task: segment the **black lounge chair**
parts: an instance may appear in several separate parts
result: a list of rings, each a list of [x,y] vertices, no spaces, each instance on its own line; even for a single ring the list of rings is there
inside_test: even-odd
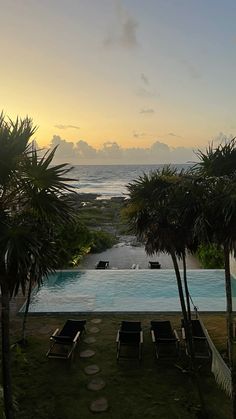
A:
[[[155,262],[149,261],[149,265],[150,269],[160,269],[161,267],[160,263],[157,261]]]
[[[191,321],[192,329],[193,347],[195,355],[196,358],[203,359],[209,359],[211,356],[211,352],[203,329],[201,323],[198,319],[192,319]],[[182,334],[182,338],[186,341],[186,333],[183,318],[181,321]],[[188,350],[186,344],[186,351],[187,355],[189,355]]]
[[[78,343],[81,335],[85,329],[86,320],[67,320],[60,332],[57,328],[49,339],[53,342],[52,343],[46,355],[48,358],[69,359],[71,358]]]
[[[109,261],[99,261],[96,266],[96,269],[107,269],[109,266]]]
[[[137,358],[141,362],[142,356],[143,333],[141,327],[141,322],[131,321],[122,321],[121,326],[117,333],[116,341],[117,345],[117,362],[121,358]]]
[[[156,358],[170,358],[174,357],[179,356],[179,345],[180,341],[176,330],[172,328],[170,321],[151,321],[151,332],[152,340],[155,346]]]

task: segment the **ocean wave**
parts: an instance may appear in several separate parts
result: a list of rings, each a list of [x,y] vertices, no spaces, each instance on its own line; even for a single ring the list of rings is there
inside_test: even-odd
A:
[[[71,186],[79,193],[91,193],[99,195],[99,199],[109,199],[113,197],[124,197],[128,193],[126,185],[136,179],[144,173],[148,173],[158,168],[163,167],[163,165],[130,165],[108,166],[100,165],[102,166],[74,166],[72,170],[72,176],[78,180],[70,182]],[[188,165],[176,165],[177,168],[181,169],[190,166]]]

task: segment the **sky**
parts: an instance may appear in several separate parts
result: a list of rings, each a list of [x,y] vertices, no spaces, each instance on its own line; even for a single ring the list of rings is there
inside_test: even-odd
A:
[[[58,146],[57,159],[80,164],[150,163],[186,162],[195,158],[192,150],[204,148],[212,141],[236,135],[236,84],[235,80],[236,68],[236,0],[29,0],[0,0],[0,42],[1,46],[0,87],[0,107],[9,118],[30,116],[38,127],[34,138],[40,147]]]

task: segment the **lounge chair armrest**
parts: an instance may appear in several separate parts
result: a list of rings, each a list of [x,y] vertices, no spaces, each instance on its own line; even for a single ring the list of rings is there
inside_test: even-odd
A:
[[[155,335],[153,330],[151,330],[151,332],[152,342],[155,343],[156,342]]]
[[[53,340],[53,337],[56,336],[59,330],[59,328],[57,328],[53,333],[50,338],[50,340]]]
[[[79,330],[73,340],[74,343],[77,342],[79,336],[81,332]]]
[[[140,331],[140,343],[143,343],[143,331]]]
[[[180,341],[177,331],[175,329],[173,330],[176,340]]]

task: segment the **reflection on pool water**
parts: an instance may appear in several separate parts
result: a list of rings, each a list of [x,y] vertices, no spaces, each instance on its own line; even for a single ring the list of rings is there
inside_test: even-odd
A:
[[[147,311],[180,311],[180,306],[174,270],[88,270],[86,271],[61,271],[49,276],[44,282],[40,289],[34,291],[29,311],[32,313],[69,312],[120,312],[125,311],[130,312]],[[188,276],[189,290],[196,306],[202,311],[225,311],[226,306],[225,299],[224,274],[224,270],[188,270]],[[236,295],[236,279],[232,280],[233,295]]]

